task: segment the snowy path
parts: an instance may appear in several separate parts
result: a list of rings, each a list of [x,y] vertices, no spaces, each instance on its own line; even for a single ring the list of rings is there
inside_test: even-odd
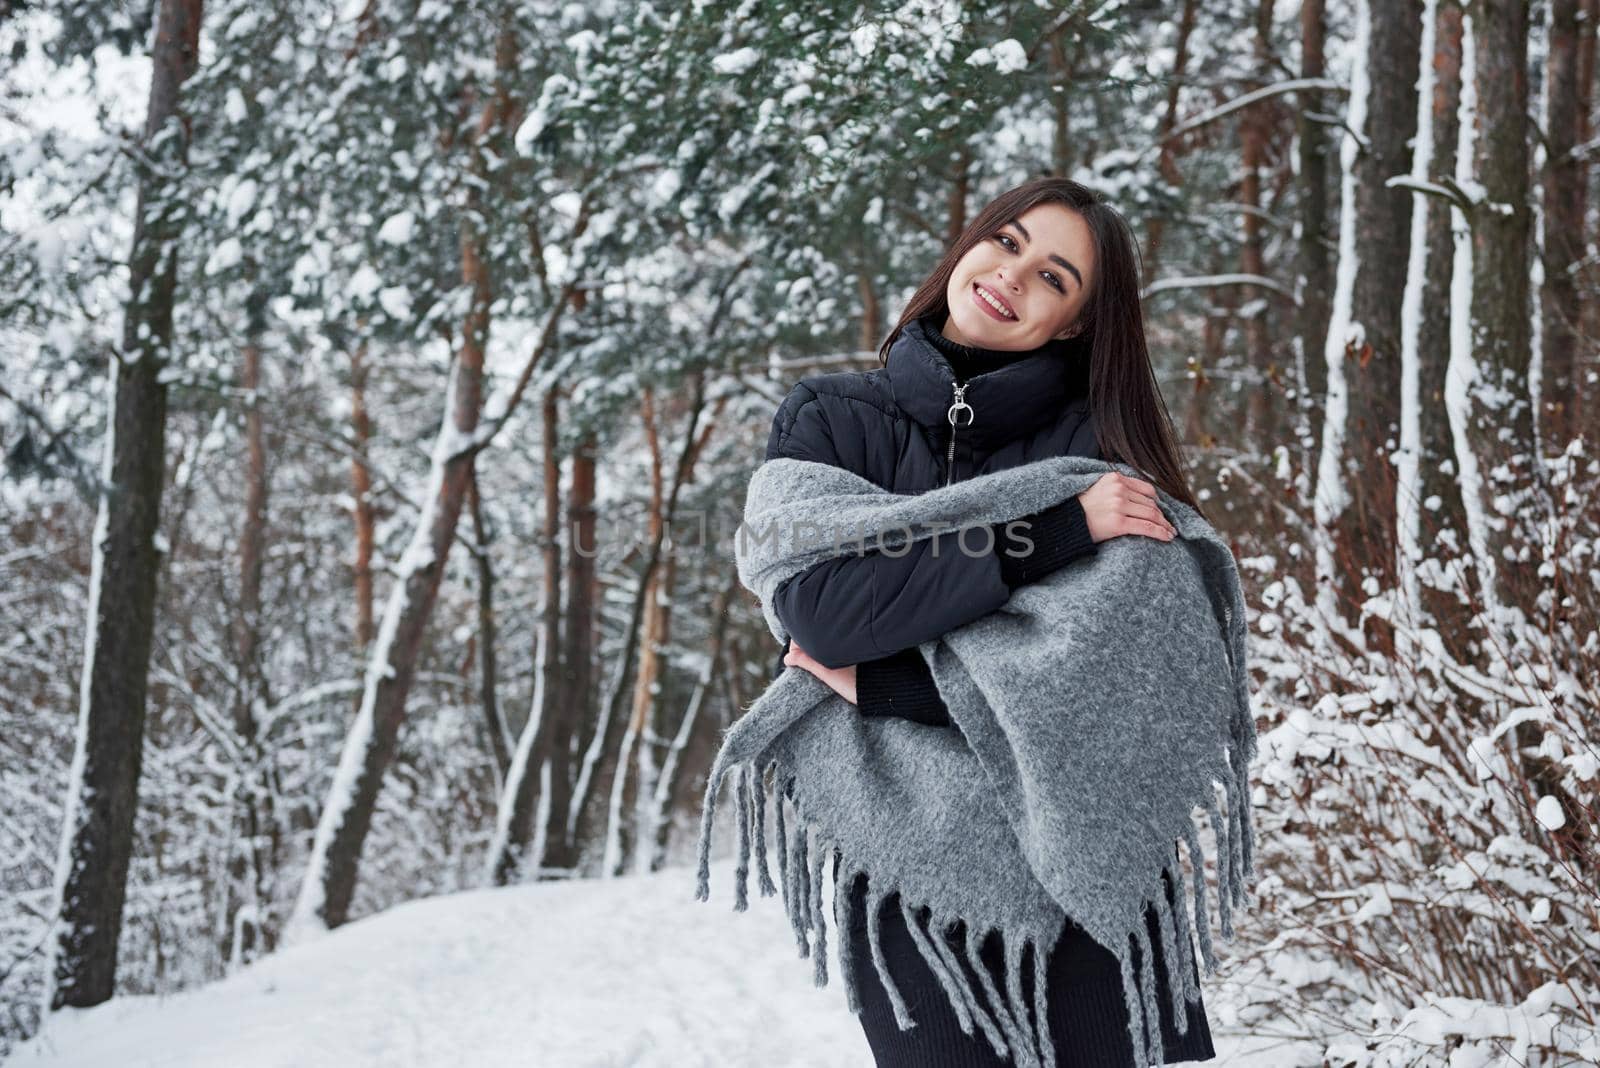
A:
[[[711,900],[694,901],[692,869],[676,868],[648,877],[467,892],[412,902],[348,925],[314,944],[287,949],[218,983],[170,997],[121,998],[100,1007],[61,1014],[45,1038],[19,1049],[10,1064],[123,1068],[402,1068],[530,1066],[711,1066],[750,1065],[872,1068],[871,1056],[856,1019],[845,1009],[829,930],[830,986],[811,986],[811,964],[798,958],[780,900],[752,895],[748,912],[732,913],[732,862],[713,864]],[[1240,1064],[1219,1034],[1216,1066]]]

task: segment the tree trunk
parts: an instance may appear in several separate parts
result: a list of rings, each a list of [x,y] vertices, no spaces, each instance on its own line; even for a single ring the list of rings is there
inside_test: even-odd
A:
[[[351,355],[352,431],[356,456],[352,461],[352,482],[356,543],[354,574],[356,601],[356,643],[358,650],[364,653],[375,636],[372,562],[375,533],[375,519],[371,496],[372,482],[367,460],[371,427],[366,405],[366,389],[369,370],[366,362],[367,342],[364,338]]]
[[[596,476],[595,439],[592,433],[586,435],[574,450],[568,512],[569,539],[563,677],[562,725],[551,739],[552,761],[550,819],[544,866],[576,874],[580,859],[580,840],[577,832],[578,810],[582,805],[577,747],[579,726],[596,708],[594,680],[597,530],[595,504]]]
[[[1194,28],[1196,0],[1184,0],[1174,47],[1173,69],[1170,76],[1165,109],[1157,133],[1160,148],[1158,168],[1164,181],[1177,190],[1182,183],[1182,176],[1177,166],[1178,147],[1166,136],[1178,123],[1181,90],[1188,74],[1189,42]],[[1147,284],[1158,276],[1160,255],[1162,251],[1166,217],[1158,213],[1149,221],[1142,284]],[[1306,0],[1308,4],[1320,0]]]
[[[1459,663],[1471,663],[1476,655],[1468,621],[1472,612],[1464,565],[1470,562],[1465,514],[1454,461],[1455,451],[1446,398],[1452,314],[1450,291],[1454,250],[1450,206],[1439,198],[1423,196],[1419,206],[1426,211],[1427,262],[1418,319],[1417,360],[1417,478],[1414,499],[1401,501],[1401,507],[1413,508],[1417,517],[1416,552],[1439,561],[1446,571],[1417,582],[1408,598],[1439,634],[1444,646]],[[1431,176],[1450,176],[1456,174],[1461,86],[1462,9],[1456,0],[1442,0],[1437,10],[1433,65],[1434,81],[1431,108],[1433,155]]]
[[[1595,137],[1592,111],[1596,84],[1596,63],[1597,47],[1600,43],[1600,0],[1584,0],[1584,13],[1579,40],[1577,84],[1579,96],[1577,107],[1578,142],[1585,145]],[[1585,352],[1592,354],[1600,340],[1600,274],[1591,263],[1578,280],[1583,290],[1580,302],[1580,330]],[[1590,368],[1578,376],[1577,387],[1582,393],[1577,425],[1587,440],[1586,454],[1591,455],[1600,447],[1600,380],[1595,379],[1592,358]],[[1585,153],[1578,162],[1578,181],[1585,194],[1589,187],[1590,153]],[[1584,233],[1588,235],[1587,218]]]
[[[201,0],[160,0],[152,52],[152,77],[141,151],[151,156],[151,166],[140,166],[122,345],[111,357],[108,395],[110,399],[95,525],[75,752],[67,785],[50,931],[46,931],[43,1006],[47,1014],[64,1006],[89,1007],[113,996],[139,783],[159,552],[157,543],[163,482],[167,390],[162,378],[171,338],[177,267],[175,251],[185,209],[171,200],[166,176],[185,167],[191,126],[181,110],[181,86],[197,68]]]
[[[654,872],[665,867],[675,811],[681,799],[686,799],[692,826],[698,826],[693,817],[699,811],[692,801],[703,797],[704,780],[713,761],[722,724],[710,720],[704,713],[722,669],[729,628],[730,607],[740,588],[736,571],[729,567],[726,584],[713,605],[710,649],[663,762],[656,784],[652,806],[654,831],[648,870]],[[699,775],[691,784],[703,787],[696,791],[684,791],[683,771],[693,769]]]
[[[496,657],[495,652],[496,624],[493,605],[494,576],[492,560],[489,555],[490,537],[484,524],[477,472],[473,470],[468,489],[474,536],[474,552],[478,581],[478,627],[477,644],[479,651],[480,683],[480,702],[489,743],[502,783],[509,770],[510,759],[504,727],[498,706]]]
[[[697,435],[694,429],[699,409],[692,412],[688,433],[691,444],[675,466],[673,487],[662,522],[670,543],[656,579],[657,595],[650,600],[651,618],[649,637],[654,683],[649,689],[635,687],[640,725],[634,747],[637,769],[621,806],[626,834],[618,871],[631,867],[642,874],[656,869],[658,845],[664,844],[660,823],[667,818],[670,787],[664,787],[662,777],[671,775],[662,764],[671,761],[681,747],[688,725],[681,716],[676,726],[669,724],[666,709],[672,705],[671,679],[666,675],[666,650],[670,646],[678,564],[677,540],[669,536],[677,517],[676,504],[683,488],[693,482],[698,463],[720,424],[729,396],[719,397]],[[696,404],[704,400],[704,390],[695,389]]]
[[[1580,91],[1579,0],[1550,0],[1549,58],[1546,71],[1546,159],[1543,177],[1544,251],[1541,311],[1542,355],[1541,394],[1544,451],[1559,452],[1579,431],[1584,419],[1579,359],[1579,299],[1576,266],[1584,254],[1586,184],[1573,148],[1580,140],[1579,103],[1587,96]],[[1593,37],[1595,28],[1588,23],[1581,32]]]
[[[1300,446],[1299,468],[1307,497],[1314,482],[1316,446],[1321,437],[1328,384],[1323,350],[1330,322],[1334,281],[1330,254],[1329,139],[1326,126],[1311,116],[1328,114],[1327,98],[1323,92],[1308,89],[1300,94],[1298,120],[1299,185],[1299,234],[1296,250],[1299,304],[1296,322],[1297,433]],[[1323,0],[1303,0],[1301,7],[1302,78],[1325,77],[1325,16]]]
[[[967,225],[967,198],[970,182],[971,154],[965,147],[956,151],[951,184],[947,193],[945,248],[952,247]]]
[[[1487,606],[1530,604],[1524,568],[1503,565],[1527,550],[1529,531],[1517,528],[1516,516],[1530,513],[1541,473],[1537,460],[1529,386],[1531,237],[1526,70],[1528,15],[1525,5],[1509,0],[1471,0],[1467,7],[1475,66],[1476,107],[1472,169],[1484,197],[1467,212],[1471,233],[1471,365],[1466,368],[1464,437],[1476,468],[1466,487]]]
[[[428,486],[410,543],[397,566],[394,583],[369,661],[361,708],[350,730],[319,825],[290,927],[290,941],[343,924],[349,917],[363,847],[385,773],[393,756],[424,635],[434,606],[471,477],[476,451],[466,446],[476,431],[481,411],[484,347],[487,339],[492,291],[485,257],[488,235],[480,231],[489,150],[504,159],[510,104],[508,84],[516,63],[514,31],[507,21],[496,40],[496,89],[481,111],[470,167],[473,176],[461,220],[462,277],[471,295],[450,377],[441,425],[433,450]]]
[[[561,617],[560,464],[558,453],[559,393],[552,386],[542,404],[542,442],[544,489],[544,513],[541,547],[543,578],[535,659],[535,688],[528,719],[519,738],[517,750],[501,792],[496,836],[489,857],[489,881],[494,885],[511,885],[523,881],[528,868],[540,866],[540,858],[529,850],[542,844],[545,859],[556,859],[564,868],[571,865],[564,819],[553,819],[553,813],[565,813],[570,800],[572,783],[570,743],[576,708],[563,694]],[[546,798],[554,827],[546,826],[544,843],[539,843],[535,823],[542,779],[548,773],[550,787]]]
[[[1259,286],[1245,286],[1249,311],[1244,323],[1252,383],[1248,396],[1244,438],[1247,448],[1269,455],[1279,441],[1281,403],[1280,372],[1273,359],[1274,349],[1270,328],[1274,318],[1270,313],[1273,295]],[[1240,117],[1241,177],[1239,200],[1244,209],[1242,216],[1241,270],[1250,276],[1265,277],[1268,269],[1263,241],[1262,167],[1268,162],[1271,119],[1275,109],[1268,99],[1245,108]],[[1257,13],[1253,61],[1261,73],[1249,87],[1258,90],[1275,77],[1270,48],[1270,37],[1274,0],[1261,0]]]
[[[627,627],[596,732],[587,751],[579,802],[578,838],[585,845],[601,840],[600,873],[610,874],[618,860],[609,829],[616,808],[613,798],[620,798],[621,792],[613,780],[627,771],[622,751],[622,737],[626,724],[621,713],[629,679],[637,666],[636,657],[647,611],[648,598],[662,564],[664,532],[672,522],[681,489],[689,478],[703,438],[697,437],[697,427],[704,412],[706,373],[703,369],[695,375],[688,404],[689,419],[664,510],[664,523],[647,545],[645,562],[640,572]],[[601,783],[611,787],[602,791]]]
[[[259,735],[255,709],[272,703],[260,662],[261,602],[268,480],[263,422],[260,407],[261,352],[258,340],[264,329],[259,298],[252,296],[247,343],[244,347],[241,386],[247,392],[245,485],[246,496],[239,551],[240,591],[235,627],[235,648],[239,685],[233,704],[234,730],[246,763],[234,769],[234,817],[238,838],[231,844],[224,898],[223,960],[240,965],[254,959],[276,941],[267,913],[270,903],[268,871],[274,867],[262,836],[277,840],[274,794]]]
[[[650,734],[661,681],[662,647],[666,639],[674,553],[669,550],[646,583],[643,623],[628,726],[624,734],[612,784],[612,798],[607,837],[606,868],[608,875],[621,874],[634,850],[640,794],[653,790],[654,766]],[[642,394],[641,412],[650,464],[651,491],[647,535],[650,544],[662,544],[666,526],[664,476],[654,390],[647,387]],[[628,773],[637,760],[637,769]]]
[[[872,265],[864,260],[858,272],[858,287],[862,302],[862,314],[860,322],[860,348],[863,353],[876,353],[883,335],[882,309],[874,282]]]
[[[1532,241],[1527,108],[1528,7],[1506,0],[1471,0],[1467,7],[1476,103],[1473,165],[1483,196],[1466,212],[1471,231],[1471,295],[1468,363],[1461,368],[1462,406],[1458,438],[1470,451],[1471,474],[1462,481],[1483,593],[1483,615],[1491,658],[1503,664],[1521,644],[1522,607],[1537,602],[1542,582],[1530,568],[1511,564],[1525,559],[1551,504],[1537,447],[1530,382]],[[1564,769],[1544,752],[1542,725],[1526,720],[1513,727],[1518,761],[1535,794],[1557,797],[1567,812],[1582,810],[1563,787]],[[1524,825],[1528,833],[1539,832],[1530,815]],[[1510,711],[1502,705],[1490,711],[1496,719]]]
[[[1065,43],[1068,33],[1067,25],[1064,21],[1049,41],[1048,58],[1048,71],[1053,118],[1052,155],[1052,173],[1059,176],[1070,176],[1072,172],[1071,104],[1074,99],[1072,80],[1072,65]]]
[[[1331,460],[1337,466],[1342,506],[1334,508],[1329,529],[1336,563],[1328,580],[1337,599],[1336,609],[1353,622],[1367,595],[1365,577],[1372,576],[1383,589],[1394,585],[1396,481],[1390,457],[1399,444],[1399,402],[1401,385],[1400,308],[1396,296],[1404,291],[1409,251],[1413,193],[1385,185],[1391,177],[1409,173],[1410,142],[1415,135],[1421,28],[1421,0],[1365,1],[1370,10],[1371,29],[1367,60],[1369,94],[1362,132],[1367,147],[1359,153],[1354,167],[1355,259],[1349,323],[1340,357],[1345,393],[1343,427],[1337,428],[1338,452]],[[1393,638],[1380,620],[1368,617],[1367,638],[1374,648],[1389,648]]]

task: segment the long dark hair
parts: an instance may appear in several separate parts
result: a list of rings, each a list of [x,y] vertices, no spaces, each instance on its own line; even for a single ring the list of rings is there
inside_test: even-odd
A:
[[[937,328],[949,313],[946,291],[957,262],[973,247],[997,233],[1006,222],[1043,203],[1060,203],[1082,216],[1094,237],[1096,267],[1090,294],[1081,310],[1082,330],[1065,343],[1064,358],[1089,359],[1089,395],[1100,451],[1106,459],[1129,463],[1172,496],[1201,511],[1190,487],[1169,412],[1156,382],[1145,339],[1139,280],[1141,269],[1138,246],[1124,217],[1095,191],[1068,178],[1040,177],[1001,193],[975,216],[917,289],[878,351],[880,366],[906,326],[919,317],[932,315]]]

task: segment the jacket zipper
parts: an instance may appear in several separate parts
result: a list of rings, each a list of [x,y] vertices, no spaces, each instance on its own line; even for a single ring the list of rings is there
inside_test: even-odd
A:
[[[957,412],[963,409],[969,413],[965,425],[971,426],[975,413],[973,408],[963,400],[966,387],[952,379],[953,395],[953,402],[947,410],[947,417],[951,425],[947,458],[947,477],[946,486],[952,485],[953,479],[956,433],[958,427]]]

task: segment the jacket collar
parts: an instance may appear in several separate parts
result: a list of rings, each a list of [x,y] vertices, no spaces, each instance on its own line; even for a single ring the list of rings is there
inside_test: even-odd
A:
[[[960,432],[964,440],[989,451],[1048,424],[1074,396],[1086,391],[1086,353],[1071,343],[1050,342],[1022,358],[965,379],[964,402],[972,407],[970,427],[963,421]],[[889,350],[885,366],[896,406],[942,441],[951,430],[947,412],[954,399],[952,381],[958,378],[944,354],[928,339],[935,328],[925,316],[909,321]]]

